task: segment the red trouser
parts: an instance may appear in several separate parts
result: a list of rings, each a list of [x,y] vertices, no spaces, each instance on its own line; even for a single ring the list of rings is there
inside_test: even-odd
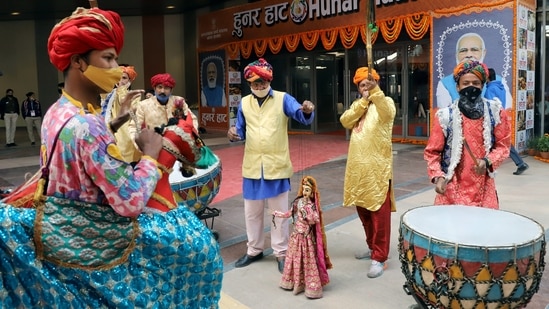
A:
[[[358,216],[362,223],[366,236],[366,242],[371,251],[371,259],[380,262],[385,262],[388,258],[390,243],[391,219],[391,211],[390,190],[388,190],[386,198],[380,209],[377,211],[370,211],[362,207],[356,206]]]

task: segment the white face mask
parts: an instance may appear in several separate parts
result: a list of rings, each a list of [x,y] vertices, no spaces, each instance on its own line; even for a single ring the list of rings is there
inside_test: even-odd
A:
[[[257,90],[251,89],[251,91],[255,96],[259,98],[263,98],[267,96],[271,88],[270,86],[266,88],[261,90]]]

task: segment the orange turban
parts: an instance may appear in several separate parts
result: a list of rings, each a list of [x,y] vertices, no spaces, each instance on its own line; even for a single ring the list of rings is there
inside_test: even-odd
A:
[[[368,78],[368,72],[375,79],[373,80],[379,81],[380,77],[378,73],[377,73],[375,69],[370,69],[370,73],[368,71],[368,67],[361,67],[356,70],[353,80],[353,83],[357,85],[357,87],[360,83],[360,82]]]
[[[58,70],[63,71],[67,69],[70,63],[71,56],[76,55],[80,55],[92,50],[103,50],[109,48],[114,48],[119,55],[122,48],[124,39],[124,27],[118,14],[111,11],[105,11],[97,8],[87,9],[79,7],[73,12],[71,16],[65,18],[53,27],[48,40],[48,52],[50,61]]]
[[[133,66],[120,66],[123,72],[127,74],[130,81],[134,81],[137,76],[137,74]]]
[[[480,79],[483,84],[487,81],[489,72],[489,70],[486,65],[475,60],[467,60],[458,64],[454,69],[453,74],[455,82],[458,83],[460,78],[467,73],[471,73],[475,75]]]
[[[261,58],[260,59],[251,63],[245,67],[244,72],[244,78],[249,82],[253,82],[260,79],[268,82],[272,81],[273,77],[272,67],[265,59]]]
[[[175,86],[175,81],[171,76],[169,73],[162,73],[164,74],[160,74],[154,75],[151,79],[151,84],[154,89],[156,86],[161,84],[166,87],[174,88]]]

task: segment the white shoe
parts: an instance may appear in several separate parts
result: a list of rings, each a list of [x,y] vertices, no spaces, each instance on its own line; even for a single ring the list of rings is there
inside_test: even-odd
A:
[[[364,250],[366,251],[356,251],[355,254],[355,258],[358,259],[371,259],[371,250],[369,249]]]
[[[372,260],[371,266],[369,271],[366,275],[370,278],[376,278],[382,275],[387,264]]]

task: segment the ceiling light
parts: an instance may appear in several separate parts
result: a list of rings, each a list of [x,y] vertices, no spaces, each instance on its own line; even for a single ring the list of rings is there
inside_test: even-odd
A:
[[[13,12],[11,13],[10,14],[10,15],[15,16],[21,15],[20,14],[20,12]]]
[[[166,9],[175,9],[175,6],[173,5],[170,5],[166,6]]]

